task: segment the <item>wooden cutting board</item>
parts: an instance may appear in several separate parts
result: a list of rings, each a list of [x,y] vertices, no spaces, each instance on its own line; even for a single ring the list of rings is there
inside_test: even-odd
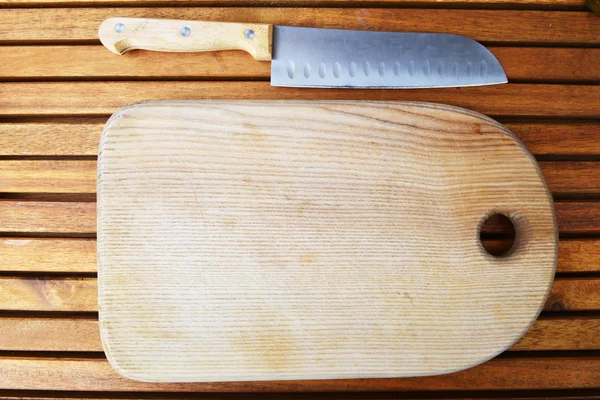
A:
[[[535,159],[512,133],[487,117],[463,109],[426,103],[302,101],[180,101],[142,103],[119,110],[108,122],[102,136],[98,164],[98,268],[101,335],[109,361],[122,375],[139,380],[164,382],[390,377],[444,374],[474,366],[502,352],[522,336],[539,313],[552,282],[557,258],[557,229],[551,196]],[[500,258],[484,251],[480,239],[481,222],[494,213],[507,215],[515,226],[516,240],[511,250]]]

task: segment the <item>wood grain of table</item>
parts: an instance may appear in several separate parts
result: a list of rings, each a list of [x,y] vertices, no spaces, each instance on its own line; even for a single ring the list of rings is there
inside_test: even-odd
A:
[[[600,85],[600,17],[586,10],[582,0],[53,0],[0,0],[0,398],[136,398],[245,397],[247,393],[271,392],[270,397],[321,398],[600,398]],[[130,102],[151,99],[351,99],[431,101],[465,107],[492,116],[514,131],[535,155],[554,195],[560,230],[559,264],[556,278],[542,314],[521,341],[500,356],[472,369],[448,375],[416,378],[158,385],[129,381],[119,376],[107,363],[100,342],[97,323],[95,229],[95,164],[99,135],[109,115]],[[102,48],[96,34],[100,21],[111,16],[223,20],[353,29],[444,32],[468,35],[486,44],[504,65],[509,79],[508,85],[438,90],[328,90],[275,88],[268,85],[269,66],[241,52],[213,52],[202,54],[136,52],[119,57]],[[506,226],[491,226],[486,241],[492,246],[502,246]]]

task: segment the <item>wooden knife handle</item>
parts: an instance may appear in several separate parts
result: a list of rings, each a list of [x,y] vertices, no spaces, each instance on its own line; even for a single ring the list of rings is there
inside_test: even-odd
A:
[[[172,52],[198,52],[228,50],[242,50],[248,52],[257,60],[266,61],[271,59],[272,25],[262,24],[229,23],[217,22],[174,20],[133,18],[119,18],[106,19],[99,27],[99,37],[103,45],[116,54],[122,54],[130,50],[137,49]]]

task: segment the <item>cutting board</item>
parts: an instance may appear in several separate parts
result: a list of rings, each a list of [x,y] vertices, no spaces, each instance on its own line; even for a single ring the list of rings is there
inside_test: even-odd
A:
[[[109,120],[102,134],[98,164],[98,262],[100,329],[105,351],[112,365],[125,376],[136,380],[165,382],[394,377],[442,374],[468,368],[494,357],[520,338],[539,314],[552,281],[557,261],[557,229],[552,199],[536,161],[514,134],[493,120],[463,109],[426,103],[303,101],[173,101],[141,103],[121,109]],[[513,247],[504,256],[492,256],[481,246],[480,233],[483,222],[495,213],[511,219],[516,235]]]

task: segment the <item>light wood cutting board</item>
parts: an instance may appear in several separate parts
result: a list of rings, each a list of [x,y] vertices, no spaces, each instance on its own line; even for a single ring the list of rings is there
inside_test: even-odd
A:
[[[539,313],[554,276],[557,254],[557,229],[551,196],[536,161],[515,136],[493,120],[466,110],[441,105],[396,102],[182,101],[142,103],[121,109],[110,119],[102,135],[98,165],[98,259],[100,323],[105,352],[113,366],[125,376],[142,381],[216,381],[418,376],[447,373],[471,367],[499,354],[521,337]],[[515,246],[501,258],[485,252],[479,239],[480,223],[493,213],[506,214],[516,227]]]

